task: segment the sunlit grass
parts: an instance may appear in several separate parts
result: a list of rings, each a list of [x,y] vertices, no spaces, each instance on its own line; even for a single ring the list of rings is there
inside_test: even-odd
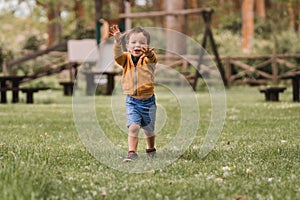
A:
[[[35,95],[36,104],[28,105],[24,103],[0,105],[0,181],[0,199],[133,199],[235,199],[240,196],[246,199],[300,199],[300,137],[299,133],[300,125],[300,104],[292,102],[291,88],[280,95],[280,102],[265,102],[264,97],[256,88],[240,87],[232,87],[227,90],[227,115],[222,134],[219,139],[213,151],[204,159],[199,158],[201,143],[210,121],[210,106],[209,94],[205,91],[197,92],[199,102],[201,120],[199,132],[186,152],[176,161],[163,169],[139,174],[126,173],[115,170],[97,161],[86,149],[79,139],[73,120],[72,107],[72,97],[63,97],[61,91],[40,92]],[[106,96],[97,96],[97,115],[101,127],[111,134],[109,138],[122,148],[127,149],[126,134],[111,122],[113,118],[110,107],[110,98]],[[172,127],[176,129],[176,118],[169,118],[157,139],[157,146],[164,146],[167,141],[168,134],[172,135]],[[160,92],[159,102],[165,109],[168,114],[176,109],[169,102],[166,94]],[[144,144],[141,139],[140,150],[144,149]]]

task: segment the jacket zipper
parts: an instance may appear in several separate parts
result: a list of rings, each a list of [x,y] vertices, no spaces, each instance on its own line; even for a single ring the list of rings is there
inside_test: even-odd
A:
[[[138,90],[137,92],[138,87],[137,80],[137,66],[134,66],[134,95],[138,95]]]

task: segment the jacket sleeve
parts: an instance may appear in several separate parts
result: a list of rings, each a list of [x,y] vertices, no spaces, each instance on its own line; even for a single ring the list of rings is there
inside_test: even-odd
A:
[[[113,49],[114,54],[114,58],[117,64],[121,65],[123,67],[125,65],[126,61],[126,56],[127,58],[126,54],[123,53],[122,45],[120,44],[115,43]]]
[[[153,54],[152,55],[147,57],[146,62],[149,63],[157,63],[158,59],[158,57],[153,51]]]

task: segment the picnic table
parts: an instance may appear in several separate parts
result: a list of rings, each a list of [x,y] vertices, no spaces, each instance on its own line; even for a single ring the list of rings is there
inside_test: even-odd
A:
[[[105,83],[107,87],[106,88],[106,95],[112,95],[114,89],[115,83],[114,77],[119,73],[113,72],[87,72],[85,73],[84,73],[86,77],[86,84],[87,82],[86,89],[86,94],[89,95],[93,95],[98,84],[101,84],[100,80],[103,80],[103,76],[105,78],[106,76],[106,80],[107,82]]]
[[[0,76],[0,81],[1,99],[1,103],[7,103],[7,97],[6,92],[10,90],[12,91],[12,103],[17,103],[19,100],[19,86],[21,82],[27,76]],[[8,80],[10,83],[11,81],[11,85],[9,88],[7,85]]]
[[[291,79],[292,81],[293,98],[293,101],[298,102],[300,101],[300,69],[299,71],[291,72],[286,74],[281,77],[283,79]]]
[[[33,94],[41,90],[47,90],[51,88],[47,87],[43,87],[27,88],[20,88],[20,83],[25,79],[29,77],[27,76],[0,76],[0,84],[1,98],[0,103],[5,104],[3,103],[7,103],[7,93],[5,92],[12,91],[12,103],[18,103],[19,101],[19,93],[20,91],[24,93],[26,93],[26,103],[31,104],[34,102]],[[7,82],[10,82],[10,84],[7,84]]]

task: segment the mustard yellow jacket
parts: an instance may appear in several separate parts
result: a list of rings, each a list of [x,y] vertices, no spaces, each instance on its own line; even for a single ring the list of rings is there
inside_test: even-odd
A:
[[[124,93],[132,96],[141,97],[151,97],[154,93],[154,76],[155,66],[157,62],[157,56],[154,52],[151,56],[139,59],[137,64],[135,66],[132,60],[130,52],[123,52],[121,45],[115,44],[114,47],[114,58],[117,64],[118,64],[123,68],[122,81],[122,86]]]

